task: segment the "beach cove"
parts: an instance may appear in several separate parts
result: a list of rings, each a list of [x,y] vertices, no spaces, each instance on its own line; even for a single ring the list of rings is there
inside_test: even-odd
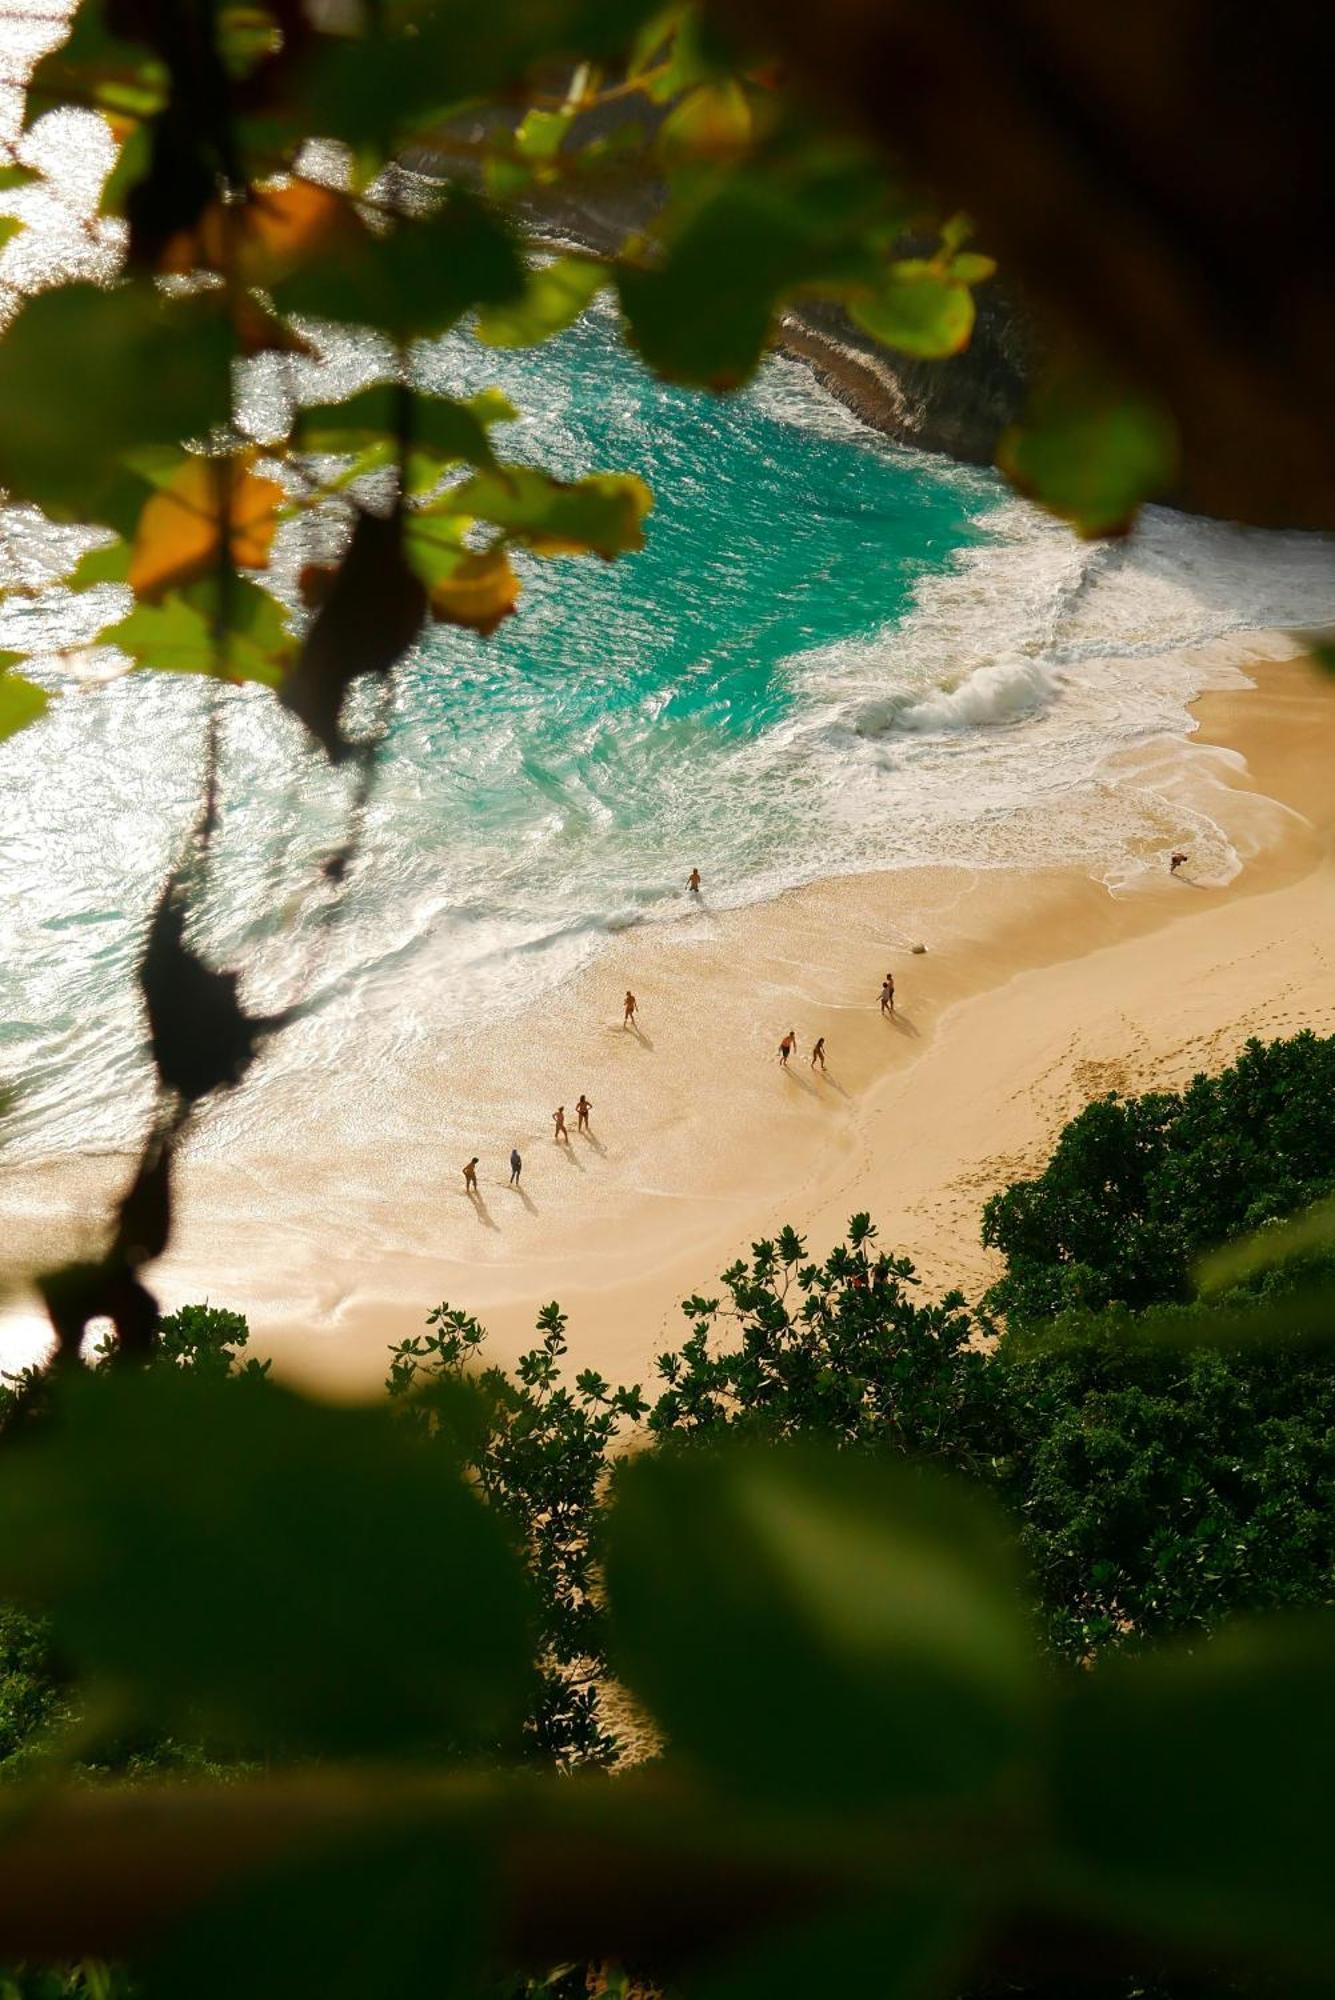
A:
[[[702,1291],[754,1240],[792,1222],[823,1253],[855,1210],[869,1210],[887,1247],[911,1256],[933,1294],[957,1285],[974,1294],[991,1274],[977,1226],[986,1196],[1041,1164],[1063,1121],[1099,1092],[1175,1085],[1228,1061],[1248,1037],[1335,1030],[1335,821],[1321,744],[1335,714],[1335,691],[1301,661],[1253,665],[1256,687],[1201,697],[1192,773],[1245,859],[1239,875],[1221,887],[1160,873],[1116,894],[1078,869],[908,870],[810,884],[769,903],[718,912],[704,906],[615,940],[593,964],[503,1022],[443,1032],[427,1056],[389,1070],[376,1104],[332,1075],[311,1083],[304,1119],[264,1120],[265,1143],[241,1152],[229,1138],[225,1106],[203,1118],[187,1152],[177,1239],[153,1278],[167,1307],[203,1298],[247,1312],[256,1348],[289,1373],[338,1393],[371,1392],[384,1375],[386,1350],[442,1299],[479,1315],[491,1331],[490,1358],[509,1362],[527,1343],[538,1306],[555,1297],[569,1313],[572,1358],[619,1380],[648,1379],[654,1354],[681,1338],[680,1299]],[[89,1247],[84,1223],[115,1190],[126,1163],[113,1154],[0,1168],[9,1269]],[[593,1133],[556,1146],[549,1113],[588,1091]],[[9,1359],[41,1333],[32,1304],[11,1296],[5,1321]],[[882,1019],[876,999],[887,966],[899,986],[895,1020]],[[640,1001],[639,1033],[621,1028],[621,997],[628,985]],[[790,1074],[777,1065],[777,1040],[792,1025],[799,1042]],[[461,1165],[479,1152],[480,1199],[465,1197]],[[807,1058],[816,1034],[828,1040],[828,1075],[813,1074]],[[522,1193],[506,1187],[510,1144],[524,1152]],[[1153,781],[1154,745],[1130,780]]]

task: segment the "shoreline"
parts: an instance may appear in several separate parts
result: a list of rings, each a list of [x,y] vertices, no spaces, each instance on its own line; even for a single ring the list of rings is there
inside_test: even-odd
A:
[[[977,1228],[986,1194],[1040,1163],[1063,1120],[1101,1089],[1180,1083],[1195,1068],[1225,1061],[1250,1033],[1335,1028],[1328,967],[1335,953],[1324,733],[1335,720],[1335,690],[1299,662],[1247,664],[1252,686],[1204,695],[1192,705],[1205,780],[1235,794],[1229,808],[1257,848],[1235,881],[1219,889],[1162,877],[1121,895],[1075,869],[902,871],[818,881],[773,900],[631,932],[527,1013],[467,1036],[444,1035],[423,1064],[387,1082],[384,1105],[368,1108],[322,1086],[317,1130],[279,1129],[243,1158],[226,1140],[226,1120],[205,1119],[185,1158],[177,1242],[150,1275],[167,1309],[203,1297],[248,1313],[255,1351],[331,1393],[368,1393],[383,1380],[389,1343],[415,1331],[440,1299],[477,1314],[489,1330],[488,1358],[508,1364],[528,1344],[539,1305],[556,1296],[570,1315],[571,1360],[620,1381],[648,1379],[652,1354],[684,1334],[678,1300],[703,1289],[757,1237],[791,1221],[823,1255],[855,1209],[869,1209],[886,1244],[913,1257],[929,1290],[979,1289],[990,1273]],[[124,1164],[107,1159],[10,1168],[0,1179],[11,1257],[55,1259],[88,1247],[75,1222],[116,1187]],[[572,1102],[584,1088],[594,1102],[593,1139],[554,1147],[545,1100]],[[38,1325],[30,1305],[9,1301],[3,1365]],[[875,1005],[884,959],[895,969],[902,1013],[891,1025]],[[629,982],[641,998],[642,1035],[620,1029],[620,995]],[[481,1202],[464,1198],[459,1164],[483,1151]],[[517,1198],[503,1183],[514,1137],[525,1153],[525,1193]],[[797,1026],[800,1053],[787,1076],[773,1050],[787,1025]],[[830,1042],[828,1079],[813,1079],[806,1057],[814,1033]],[[924,938],[926,956],[907,954],[907,937]]]

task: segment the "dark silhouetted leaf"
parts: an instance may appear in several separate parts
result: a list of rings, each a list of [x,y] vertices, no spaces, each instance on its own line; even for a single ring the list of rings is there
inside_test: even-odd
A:
[[[64,1359],[76,1360],[88,1323],[97,1318],[109,1318],[113,1323],[119,1349],[128,1356],[144,1357],[151,1349],[159,1311],[154,1297],[125,1263],[113,1257],[101,1264],[77,1263],[44,1275],[37,1281]]]
[[[66,1655],[93,1690],[114,1694],[139,1721],[256,1747],[277,1742],[318,1752],[389,1752],[432,1741],[437,1747],[514,1744],[530,1690],[528,1593],[498,1517],[469,1491],[449,1450],[426,1442],[383,1407],[330,1407],[308,1402],[261,1379],[210,1379],[173,1367],[144,1371],[75,1371],[44,1436],[0,1465],[0,1588],[47,1611]]]
[[[281,688],[281,697],[336,763],[353,754],[356,747],[343,733],[340,720],[344,697],[351,682],[363,674],[387,675],[418,637],[428,611],[427,588],[404,558],[399,516],[387,518],[360,513],[345,558],[316,616],[297,662]]]
[[[607,1556],[614,1666],[665,1729],[673,1748],[760,1794],[819,1800],[824,1808],[881,1801],[994,1795],[1013,1781],[1030,1752],[1038,1689],[1030,1642],[1005,1543],[989,1515],[958,1489],[858,1455],[739,1452],[636,1460],[618,1481]]]
[[[211,969],[196,954],[185,938],[186,900],[179,881],[168,883],[155,910],[138,974],[148,1016],[152,1057],[163,1088],[176,1093],[189,1106],[214,1089],[235,1086],[253,1061],[258,1041],[270,1024],[245,1016],[238,999],[238,974]]]

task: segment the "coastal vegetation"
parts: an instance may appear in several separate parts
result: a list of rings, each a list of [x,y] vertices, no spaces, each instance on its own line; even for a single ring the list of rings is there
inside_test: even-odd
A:
[[[166,1319],[149,1373],[123,1381],[105,1352],[78,1393],[36,1422],[52,1384],[29,1376],[6,1391],[0,1575],[37,1610],[4,1613],[0,1743],[11,1781],[75,1757],[86,1778],[224,1775],[239,1789],[274,1759],[353,1752],[407,1760],[565,1771],[628,1763],[609,1796],[636,1802],[556,1823],[573,1842],[639,1842],[663,1773],[698,1787],[751,1857],[732,1890],[766,1867],[751,1815],[777,1813],[795,1872],[831,1800],[887,1829],[922,1812],[996,1815],[1022,1843],[1036,1831],[1004,1801],[1021,1773],[1079,1792],[1041,1836],[1066,1840],[1126,1967],[1108,1980],[1069,1976],[1064,1991],[1191,1993],[1266,1991],[1275,1966],[1322,1954],[1321,1923],[1230,1825],[1231,1922],[1215,1893],[1221,1842],[1202,1858],[1205,1780],[1259,1811],[1288,1776],[1273,1766],[1330,1663],[1324,1624],[1230,1629],[1241,1614],[1322,1611],[1335,1593],[1335,1374],[1320,1326],[1301,1324],[1314,1264],[1247,1274],[1223,1299],[1299,1308],[1266,1337],[1228,1341],[1171,1258],[1148,1293],[1138,1261],[1104,1274],[1106,1303],[1032,1307],[1033,1234],[1021,1235],[980,1319],[958,1293],[933,1303],[863,1215],[821,1263],[789,1229],[725,1271],[718,1294],[686,1300],[687,1338],[657,1359],[655,1395],[566,1369],[566,1320],[553,1304],[513,1374],[484,1365],[484,1328],[444,1304],[391,1353],[385,1410],[322,1414],[271,1383],[235,1313],[199,1306]],[[1222,1217],[1268,1220],[1253,1174],[1258,1092],[1277,1131],[1275,1189],[1321,1196],[1332,1184],[1325,1079],[1335,1042],[1306,1035],[1248,1048],[1230,1068],[1179,1093],[1099,1100],[1069,1123],[1042,1174],[988,1203],[986,1231],[1041,1187],[1110,1244],[1123,1220],[1126,1179],[1089,1135],[1130,1132],[1208,1149]],[[908,1933],[865,1917],[795,1927],[780,1991],[804,1991],[828,1956],[931,1946],[932,1991],[972,1993],[990,1958],[977,1910],[958,1907],[933,1878]],[[339,1863],[310,1874],[281,1923],[270,1890],[237,1904],[228,1976],[276,1965],[316,1918],[333,1952]],[[1130,1784],[1162,1784],[1145,1762],[1171,1753],[1175,1772],[1149,1880],[1107,1826],[1086,1823],[1096,1782],[1139,1853]],[[653,1855],[683,1895],[698,1889],[701,1798]],[[649,1919],[629,1958],[639,1977],[676,1977],[676,1947]],[[211,1460],[209,1477],[168,1516],[153,1504],[195,1451]],[[459,1828],[431,1824],[416,1840],[454,1868]],[[1030,1966],[994,1991],[1045,1991],[1045,1946]],[[1004,1870],[995,1854],[983,1870],[994,1928]],[[215,1508],[228,1521],[230,1554],[206,1556]],[[746,1988],[769,1975],[769,1944],[735,1976]],[[883,1632],[863,1593],[890,1591],[894,1617]],[[422,1882],[395,1837],[390,1874]],[[1158,1873],[1174,1841],[1191,1882]],[[1238,1730],[1262,1743],[1239,1780]],[[908,1580],[922,1562],[936,1580],[923,1604]],[[275,1590],[286,1601],[283,1630],[265,1624]],[[503,1534],[481,1536],[477,1501]]]
[[[1231,313],[1223,270],[1255,271],[1232,198],[1221,250],[1206,171],[1184,175],[1162,234],[1140,212],[1156,182],[1116,89],[1101,114],[966,8],[974,38],[931,34],[914,8],[810,10],[560,0],[554,5],[87,0],[29,78],[27,125],[0,164],[12,238],[36,182],[31,128],[50,109],[101,116],[111,164],[85,232],[98,269],[41,274],[0,338],[0,476],[10,500],[75,528],[67,567],[20,583],[25,608],[54,597],[114,668],[199,675],[209,692],[197,813],[148,923],[139,976],[154,1089],[140,1149],[99,1251],[34,1275],[56,1336],[52,1365],[6,1386],[0,1420],[0,1944],[3,1994],[324,1996],[657,1990],[781,1998],[835,1985],[925,1996],[967,1992],[1319,1990],[1335,1967],[1329,1876],[1331,1403],[1328,1340],[1329,1046],[1305,1037],[1183,1095],[1091,1106],[1038,1179],[997,1198],[984,1226],[1009,1263],[978,1321],[960,1296],[929,1304],[862,1215],[822,1264],[794,1231],[751,1248],[660,1363],[657,1397],[565,1369],[565,1322],[552,1306],[515,1377],[478,1366],[481,1327],[447,1305],[391,1357],[390,1396],[366,1408],[316,1402],[269,1378],[236,1315],[206,1305],[163,1319],[150,1275],[173,1236],[177,1154],[201,1107],[238,1084],[311,996],[252,1013],[241,963],[209,963],[195,929],[222,811],[218,721],[226,683],[265,687],[346,787],[343,830],[298,886],[338,910],[377,781],[395,666],[431,623],[486,634],[516,612],[527,565],[636,551],[652,496],[616,469],[572,479],[500,456],[504,397],[447,393],[425,367],[427,344],[465,321],[485,346],[542,343],[606,294],[641,360],[666,380],[722,394],[750,379],[792,299],[833,300],[869,336],[918,360],[959,353],[994,265],[973,197],[1055,318],[1030,408],[999,449],[1014,484],[1090,535],[1123,532],[1147,496],[1182,493],[1252,520],[1332,524],[1323,342],[1275,335],[1325,309],[1322,237],[1297,197],[1316,184],[1299,122],[1288,255],[1265,245],[1266,312]],[[0,658],[0,737],[40,726],[64,685],[39,646]],[[304,400],[291,387],[326,329],[356,330],[374,364]],[[563,203],[627,198],[615,249],[549,251]],[[891,12],[914,89],[882,96],[878,11]],[[1218,34],[1213,76],[1251,79],[1251,38]],[[1193,1260],[1236,1237],[1207,1300],[1192,1298]],[[974,119],[982,66],[1015,119]],[[1263,121],[1282,169],[1295,159],[1283,117]],[[1024,135],[1058,170],[1036,196]],[[1292,70],[1300,103],[1323,72],[1310,58]],[[632,1733],[643,1753],[632,1770],[605,1772]],[[1175,37],[1141,25],[1166,75]],[[961,115],[941,116],[944,67]]]

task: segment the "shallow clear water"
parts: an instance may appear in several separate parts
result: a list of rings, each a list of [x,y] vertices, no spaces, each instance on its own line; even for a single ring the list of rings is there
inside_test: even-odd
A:
[[[224,820],[201,939],[218,958],[246,964],[253,1005],[303,999],[311,1031],[294,1039],[292,1059],[365,1066],[369,1092],[379,1063],[423,1026],[514,1008],[585,961],[615,929],[679,913],[686,873],[698,864],[714,904],[747,901],[834,871],[957,861],[979,866],[1073,856],[1111,879],[1184,833],[1225,874],[1235,864],[1223,833],[1178,800],[1171,827],[1115,776],[1120,749],[1185,727],[1184,704],[1213,673],[1182,652],[1252,628],[1335,618],[1328,551],[1311,537],[1263,537],[1154,512],[1132,543],[1093,550],[1007,497],[992,477],[887,446],[854,422],[795,364],[775,361],[750,393],[717,403],[656,384],[618,342],[610,313],[595,313],[539,354],[494,354],[454,336],[430,360],[443,387],[499,382],[524,413],[499,446],[567,473],[613,468],[640,471],[658,495],[645,551],[621,562],[527,562],[521,612],[489,641],[450,630],[433,633],[398,675],[390,732],[357,868],[337,909],[319,880],[318,861],[342,835],[345,792],[265,692],[226,695]],[[194,809],[203,690],[197,683],[144,676],[69,693],[40,725],[0,751],[0,1071],[23,1085],[10,1136],[24,1151],[125,1144],[148,1101],[132,970],[143,923]],[[366,372],[367,352],[348,342],[307,373],[307,391]],[[56,559],[49,540],[11,526],[11,561],[29,574]],[[44,615],[18,601],[0,619],[0,646]]]

